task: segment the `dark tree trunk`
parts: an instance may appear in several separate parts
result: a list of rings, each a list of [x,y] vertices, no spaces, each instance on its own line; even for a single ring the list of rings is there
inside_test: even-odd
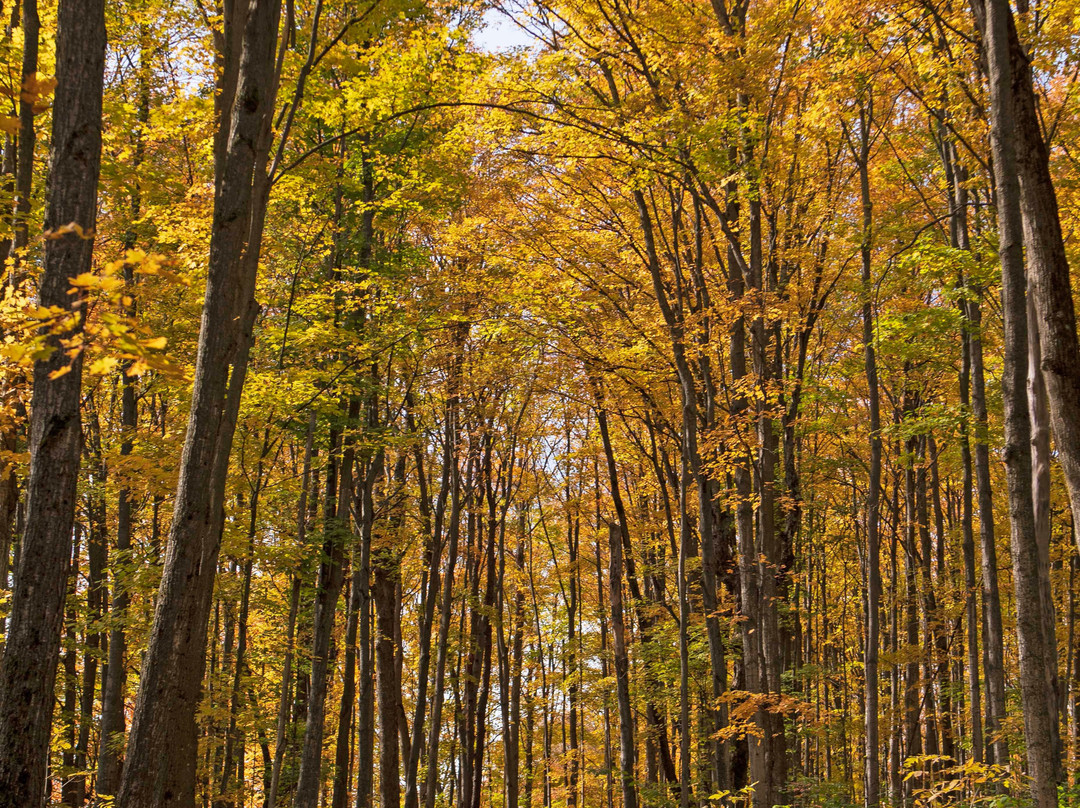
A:
[[[348,403],[346,429],[338,492],[338,517],[339,529],[353,541],[352,561],[353,581],[350,587],[346,617],[345,652],[342,693],[339,708],[338,734],[336,741],[334,779],[331,801],[332,808],[346,808],[352,747],[352,736],[356,686],[356,655],[359,611],[362,603],[362,593],[357,574],[361,567],[357,543],[354,539],[350,514],[353,510],[355,443],[350,426],[356,423],[360,410],[360,398],[353,396]]]
[[[72,538],[81,438],[80,409],[82,358],[70,359],[59,346],[60,333],[48,336],[54,350],[49,358],[34,363],[30,426],[30,472],[27,488],[26,523],[22,538],[5,649],[0,666],[0,807],[5,808],[35,808],[43,803],[54,696]],[[69,279],[91,270],[93,240],[85,235],[94,231],[101,146],[102,94],[106,39],[103,0],[61,1],[58,10],[56,57],[57,86],[53,108],[53,129],[45,229],[53,232],[74,224],[70,231],[46,240],[39,296],[40,305],[71,311],[82,304],[79,296],[69,294]],[[81,309],[74,325],[61,327],[70,336],[82,329]]]
[[[29,244],[29,219],[31,211],[31,200],[36,132],[34,124],[36,93],[20,94],[18,150],[15,189],[15,223],[12,246],[16,262],[20,262],[24,259],[20,254]],[[22,57],[22,85],[25,90],[36,75],[38,68],[40,25],[37,0],[22,0],[24,47]]]
[[[281,775],[286,748],[286,731],[289,714],[289,700],[292,692],[293,662],[295,650],[295,631],[302,585],[302,569],[298,569],[294,574],[291,585],[286,634],[286,644],[276,728],[274,753],[269,787],[267,791],[266,808],[276,808]],[[313,409],[309,416],[305,442],[301,481],[301,487],[297,513],[297,544],[305,550],[308,513],[308,494],[311,475],[311,463],[316,422],[316,414]]]
[[[878,376],[874,338],[873,286],[871,272],[872,205],[869,176],[870,138],[869,128],[872,118],[871,110],[863,106],[860,115],[860,143],[858,164],[862,207],[861,279],[862,289],[862,317],[864,352],[864,366],[868,391],[867,404],[869,420],[870,463],[866,509],[867,573],[866,630],[864,650],[865,683],[864,718],[866,727],[865,746],[865,808],[877,808],[880,804],[879,676],[878,669],[880,634],[881,573],[880,568],[880,503],[882,450]]]
[[[324,513],[324,537],[315,602],[310,687],[308,694],[307,717],[296,795],[294,801],[295,808],[317,808],[322,780],[322,751],[325,726],[326,699],[331,675],[331,645],[337,605],[343,583],[344,549],[346,528],[338,514],[348,506],[339,508],[337,467],[340,436],[337,431],[331,430],[329,456],[325,484]]]
[[[609,582],[614,661],[620,728],[620,779],[623,797],[623,808],[638,808],[635,777],[635,733],[629,687],[629,662],[623,606],[622,587],[623,569],[621,527],[611,524],[609,528],[609,545],[610,561]]]
[[[424,461],[424,451],[419,439],[413,451],[419,489],[419,508],[425,536],[426,587],[422,586],[417,689],[409,754],[406,761],[405,784],[405,808],[419,808],[419,764],[425,745],[424,725],[427,707],[435,610],[440,588],[439,566],[442,547],[447,499],[449,494],[452,458],[449,443],[444,441],[440,487],[432,523],[429,502],[429,493]],[[417,433],[410,408],[408,412],[410,433]]]
[[[81,526],[76,525],[72,551],[72,558],[68,576],[64,624],[65,628],[63,661],[63,692],[62,715],[64,751],[62,757],[63,767],[69,773],[77,769],[76,747],[77,741],[78,681],[77,656],[78,638],[77,634],[78,610],[76,595],[80,556]],[[80,808],[85,798],[85,781],[69,774],[61,782],[61,802],[70,808]]]
[[[358,618],[360,665],[360,685],[358,709],[358,733],[357,780],[355,800],[356,808],[371,808],[373,800],[373,780],[375,727],[374,723],[375,683],[375,663],[373,654],[371,609],[372,605],[371,578],[373,532],[374,528],[374,504],[373,491],[377,477],[381,474],[382,453],[378,452],[375,458],[368,461],[363,484],[360,559],[360,568],[354,574],[354,586],[360,586],[360,604]],[[370,404],[369,423],[374,424],[377,405]]]
[[[79,729],[74,763],[79,771],[71,777],[81,797],[79,805],[85,800],[87,793],[87,778],[85,773],[89,767],[90,728],[94,722],[94,708],[99,662],[104,638],[100,630],[107,600],[106,568],[108,564],[106,527],[106,504],[100,492],[94,491],[88,499],[89,525],[87,548],[88,567],[86,629],[84,637],[85,646],[80,691]],[[105,481],[96,412],[92,415],[93,445],[92,455],[100,474],[97,483],[103,485]]]
[[[125,706],[127,679],[127,633],[125,623],[130,602],[129,583],[121,572],[114,570],[107,661],[102,689],[102,705],[96,786],[97,795],[114,795],[119,785],[123,762],[122,747],[126,721]],[[142,215],[141,186],[137,175],[145,155],[145,130],[149,123],[150,111],[150,53],[148,25],[140,28],[140,63],[137,75],[138,87],[137,126],[133,133],[134,147],[132,166],[136,176],[131,198],[131,224],[124,238],[124,247],[130,250],[136,246],[135,224]],[[127,373],[131,363],[125,363],[121,377],[121,457],[128,457],[133,449],[135,433],[138,427],[138,407],[134,380]],[[129,564],[132,536],[132,511],[131,492],[125,483],[118,492],[116,526],[116,567]],[[127,313],[134,317],[137,311],[134,296],[135,273],[131,264],[125,264],[124,275],[132,300]]]
[[[260,456],[257,462],[249,506],[248,545],[242,568],[241,597],[237,630],[237,648],[229,698],[229,720],[226,732],[223,768],[219,789],[220,797],[218,801],[223,808],[229,808],[236,804],[236,796],[232,793],[234,776],[242,806],[244,781],[242,776],[244,759],[243,742],[238,722],[244,695],[242,686],[247,664],[247,645],[252,576],[254,563],[255,544],[258,528],[258,511],[264,480],[264,466],[271,447],[270,433],[268,428],[264,433]]]
[[[378,700],[381,732],[380,743],[380,791],[382,808],[400,808],[400,782],[399,715],[401,711],[401,673],[398,663],[397,651],[401,602],[398,595],[400,579],[399,533],[404,520],[404,505],[402,501],[406,469],[407,455],[402,451],[395,464],[392,487],[387,493],[387,505],[390,515],[387,521],[387,534],[382,546],[373,556],[373,574],[372,597],[377,614],[376,661],[378,680]]]
[[[432,695],[431,718],[427,758],[427,772],[424,785],[423,802],[425,808],[434,808],[438,789],[439,756],[444,690],[450,627],[453,608],[454,575],[458,554],[461,512],[461,485],[457,449],[459,437],[458,425],[459,419],[458,406],[464,347],[469,332],[469,323],[462,321],[456,330],[455,337],[456,352],[448,384],[445,423],[444,463],[449,463],[450,511],[447,525],[448,541],[446,569],[443,575],[436,663]]]
[[[377,615],[375,645],[375,652],[378,681],[378,699],[380,734],[380,805],[384,808],[398,808],[400,795],[400,765],[398,735],[398,715],[401,692],[397,677],[394,636],[396,579],[398,574],[397,565],[392,557],[393,548],[385,548],[373,554],[373,573],[372,595]]]
[[[195,371],[195,380],[164,571],[142,671],[118,804],[143,808],[190,805],[194,802],[197,738],[195,719],[205,664],[206,635],[221,536],[227,468],[246,369],[256,307],[253,296],[269,184],[267,176],[271,120],[276,94],[275,58],[280,0],[252,0],[244,22],[242,53],[238,54],[238,83],[230,115],[218,122],[229,131],[222,161],[217,168],[214,217],[211,231],[208,276]],[[237,21],[226,16],[226,33],[231,34]]]

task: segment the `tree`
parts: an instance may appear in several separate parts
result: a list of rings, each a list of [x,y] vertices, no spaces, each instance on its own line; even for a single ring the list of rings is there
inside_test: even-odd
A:
[[[57,57],[58,81],[54,104],[52,136],[44,260],[38,298],[41,307],[48,310],[42,326],[45,341],[44,356],[34,363],[30,431],[31,466],[26,495],[26,520],[16,570],[11,613],[0,670],[0,802],[12,806],[44,805],[54,695],[74,523],[81,444],[80,406],[83,359],[79,344],[85,327],[86,301],[72,290],[70,281],[90,273],[93,248],[101,148],[102,97],[106,40],[104,2],[61,2],[58,8]]]

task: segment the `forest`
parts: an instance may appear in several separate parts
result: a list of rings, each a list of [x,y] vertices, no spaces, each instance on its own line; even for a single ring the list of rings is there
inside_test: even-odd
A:
[[[1080,806],[1080,362],[1073,278],[1080,278],[1080,1],[1071,0],[3,0],[0,24],[0,808],[928,808]]]

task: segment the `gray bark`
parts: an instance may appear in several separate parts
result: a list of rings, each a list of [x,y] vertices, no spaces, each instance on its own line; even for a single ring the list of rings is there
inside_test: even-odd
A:
[[[1022,226],[1016,156],[1017,145],[1012,114],[1008,36],[1008,27],[1011,14],[1006,0],[984,0],[983,43],[987,60],[991,102],[991,140],[993,149],[1002,282],[1002,300],[1005,331],[1005,362],[1003,385],[1005,416],[1005,460],[1009,494],[1012,557],[1015,582],[1021,690],[1031,792],[1036,808],[1054,808],[1057,802],[1052,745],[1050,706],[1046,686],[1046,641],[1040,597],[1037,541],[1031,477],[1031,426],[1026,393],[1027,371],[1027,319]]]

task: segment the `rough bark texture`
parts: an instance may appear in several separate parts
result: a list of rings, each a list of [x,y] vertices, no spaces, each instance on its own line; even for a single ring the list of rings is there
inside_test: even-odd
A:
[[[201,324],[192,400],[164,570],[137,698],[118,805],[140,808],[194,804],[197,737],[195,718],[204,670],[207,629],[222,526],[224,486],[255,312],[253,297],[266,196],[266,164],[269,151],[271,117],[276,93],[275,53],[280,6],[279,0],[252,0],[246,14],[236,93],[229,122],[229,137],[217,179],[206,294]]]
[[[1014,121],[1020,201],[1030,289],[1037,321],[1041,356],[1040,364],[1048,395],[1051,421],[1056,447],[1071,501],[1075,536],[1080,547],[1080,534],[1075,526],[1080,526],[1080,365],[1075,313],[1068,264],[1063,239],[1057,200],[1050,172],[1049,151],[1041,130],[1029,59],[1019,39],[1011,10],[1006,8],[1004,21],[1010,74],[1011,106]]]
[[[43,801],[67,575],[70,560],[81,437],[80,408],[82,361],[59,349],[58,333],[48,339],[57,350],[34,366],[30,429],[31,468],[27,487],[27,516],[18,563],[5,651],[0,666],[0,805],[4,808],[33,808]],[[46,240],[39,303],[75,313],[74,320],[60,329],[68,334],[82,329],[79,296],[69,294],[69,279],[91,269],[100,164],[102,99],[106,38],[103,0],[61,0],[58,11],[56,70],[58,79],[53,110],[52,144],[45,228],[58,236]]]
[[[1006,0],[986,0],[983,36],[989,75],[991,102],[991,138],[994,157],[1002,279],[1005,363],[1003,377],[1005,420],[1005,460],[1008,483],[1012,554],[1016,593],[1017,626],[1025,736],[1032,797],[1036,808],[1053,808],[1057,804],[1048,695],[1046,685],[1046,641],[1040,595],[1037,542],[1031,478],[1031,426],[1026,392],[1027,370],[1027,319],[1019,186],[1016,171],[1016,143],[1011,112],[1010,70],[1007,31],[1011,14]]]

